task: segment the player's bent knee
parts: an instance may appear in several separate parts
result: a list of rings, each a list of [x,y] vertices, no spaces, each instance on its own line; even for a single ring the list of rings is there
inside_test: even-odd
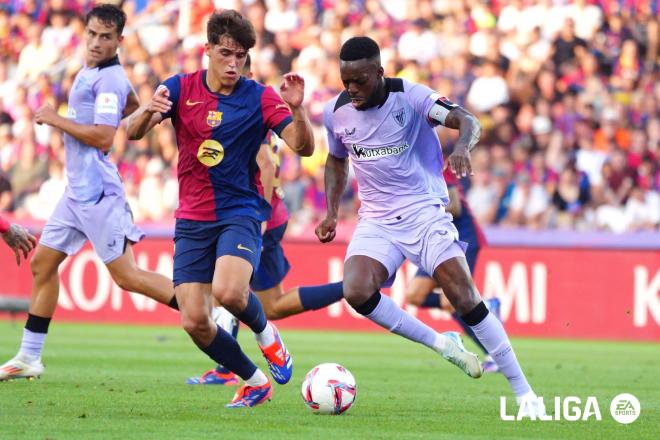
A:
[[[344,296],[347,302],[353,307],[357,307],[365,303],[378,289],[367,286],[356,284],[348,284],[344,283]]]
[[[209,317],[204,315],[189,315],[181,314],[181,324],[184,329],[187,333],[193,337],[199,337],[210,332],[211,328]]]
[[[451,303],[454,307],[455,311],[461,315],[465,315],[474,309],[478,305],[481,300],[478,295],[473,294],[473,293],[468,291],[467,293],[451,300]]]
[[[247,305],[247,295],[243,292],[237,290],[231,289],[214,289],[213,296],[226,308],[231,311],[239,310],[243,310]]]
[[[30,267],[33,278],[37,283],[43,280],[53,276],[58,276],[58,266],[53,264],[39,254],[37,252],[30,262]]]

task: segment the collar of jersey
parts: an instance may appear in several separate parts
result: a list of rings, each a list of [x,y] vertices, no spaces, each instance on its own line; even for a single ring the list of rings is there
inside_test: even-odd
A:
[[[97,66],[99,70],[116,65],[120,65],[120,63],[118,55],[115,55],[115,56],[98,64]]]
[[[207,70],[202,70],[201,80],[203,85],[206,91],[217,97],[222,97],[226,98],[230,97],[236,93],[243,83],[245,79],[245,77],[241,75],[239,79],[231,93],[232,94],[226,95],[214,92],[210,90],[206,81],[207,74]]]

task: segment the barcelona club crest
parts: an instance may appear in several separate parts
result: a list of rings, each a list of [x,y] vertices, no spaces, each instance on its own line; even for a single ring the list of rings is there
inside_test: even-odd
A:
[[[220,125],[222,118],[223,113],[222,112],[214,111],[209,111],[208,114],[207,119],[206,121],[208,125],[212,127],[216,127]]]
[[[391,112],[392,115],[394,119],[399,126],[403,127],[405,123],[405,109],[401,109],[395,110]]]

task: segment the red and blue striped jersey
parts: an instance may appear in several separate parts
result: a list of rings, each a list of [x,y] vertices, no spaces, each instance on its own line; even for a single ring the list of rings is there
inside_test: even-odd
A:
[[[169,112],[162,114],[163,119],[171,118],[175,129],[179,154],[177,171],[179,184],[179,206],[175,213],[176,218],[201,221],[213,221],[240,216],[248,216],[262,222],[271,218],[271,208],[259,194],[256,182],[257,167],[256,157],[262,141],[270,129],[279,135],[292,120],[290,108],[272,88],[241,76],[230,96],[211,92],[206,83],[206,69],[190,74],[180,74],[169,78],[162,83],[168,88],[173,106]]]

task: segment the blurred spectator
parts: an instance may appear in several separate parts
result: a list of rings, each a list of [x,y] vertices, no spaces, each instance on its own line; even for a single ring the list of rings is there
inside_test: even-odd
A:
[[[475,174],[467,184],[467,199],[480,223],[540,228],[606,229],[617,232],[660,228],[660,18],[657,1],[561,0],[510,0],[494,2],[467,0],[334,0],[330,1],[252,0],[243,2],[228,0],[124,1],[128,18],[120,58],[141,101],[147,100],[161,80],[175,73],[194,71],[204,66],[205,21],[215,8],[239,8],[253,22],[258,39],[252,52],[255,79],[276,87],[287,70],[300,71],[306,82],[305,102],[314,125],[318,147],[314,156],[302,160],[283,148],[280,177],[293,228],[316,220],[324,209],[323,168],[327,149],[321,122],[323,105],[343,89],[337,55],[342,42],[353,35],[369,35],[379,43],[385,74],[418,81],[472,110],[482,122],[482,140],[473,154]],[[64,115],[75,72],[82,66],[83,16],[93,2],[86,0],[45,0],[41,2],[6,2],[0,10],[0,210],[16,210],[18,214],[46,218],[66,181],[62,173],[64,154],[62,133],[33,124],[32,112],[48,101]],[[165,122],[144,139],[131,143],[120,126],[110,156],[117,162],[136,220],[171,221],[177,198],[176,170],[178,153],[171,125]],[[352,173],[341,203],[341,219],[354,220],[359,205],[356,183]],[[441,128],[437,131],[445,149],[451,150],[456,132]]]

